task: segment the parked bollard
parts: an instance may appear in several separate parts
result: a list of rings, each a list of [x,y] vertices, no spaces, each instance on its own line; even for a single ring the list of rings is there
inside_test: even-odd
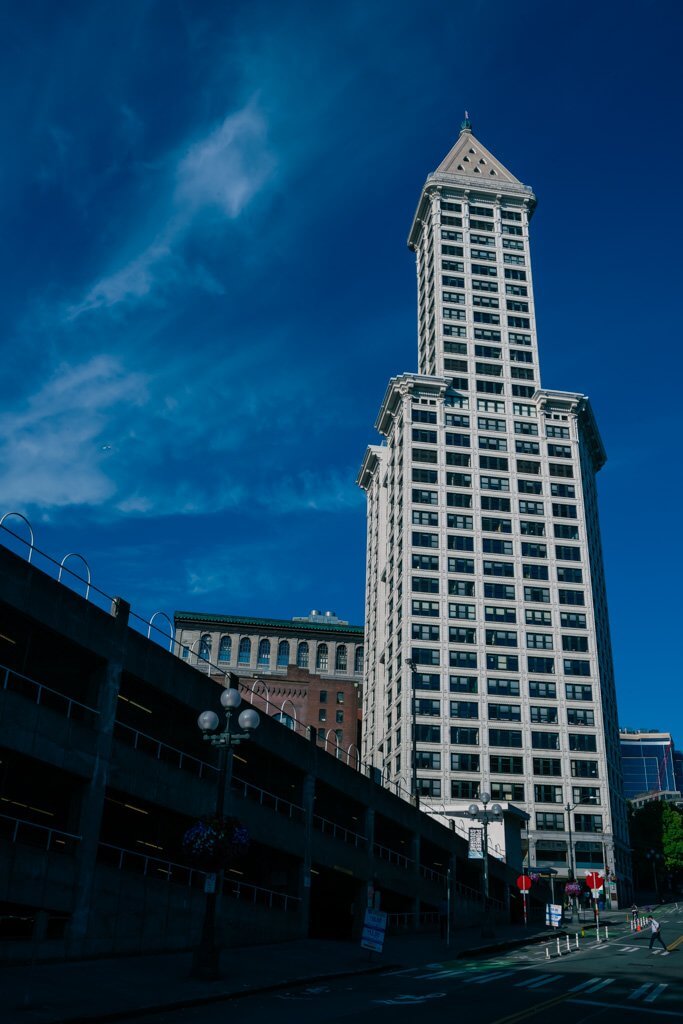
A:
[[[561,956],[560,942],[559,936],[557,939],[557,955],[560,956]]]
[[[605,926],[605,940],[608,941],[609,939],[609,931],[607,926]]]
[[[575,937],[576,942],[575,943],[575,947],[577,951],[579,948],[579,939],[578,932]]]
[[[601,941],[600,936],[600,932],[599,925],[596,925],[596,941],[599,943]]]
[[[568,934],[566,937],[566,942],[567,952],[569,952],[571,951],[570,946],[570,940]]]
[[[547,945],[546,948],[546,959],[550,959],[549,947]]]

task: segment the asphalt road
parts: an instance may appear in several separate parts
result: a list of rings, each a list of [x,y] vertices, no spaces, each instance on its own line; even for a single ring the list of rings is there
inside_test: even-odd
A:
[[[273,1024],[305,1024],[326,1021],[398,1024],[429,1020],[429,1024],[453,1024],[454,1019],[481,1024],[515,1024],[528,1020],[558,1024],[634,1024],[638,1022],[683,1021],[683,902],[680,911],[671,905],[656,912],[670,953],[648,951],[649,931],[633,934],[624,923],[609,929],[609,938],[598,942],[590,932],[576,950],[573,938],[568,952],[566,939],[559,940],[562,955],[558,956],[556,942],[547,947],[532,945],[493,957],[439,962],[299,987],[146,1018],[171,1024],[214,1024],[219,1021],[234,1024]]]

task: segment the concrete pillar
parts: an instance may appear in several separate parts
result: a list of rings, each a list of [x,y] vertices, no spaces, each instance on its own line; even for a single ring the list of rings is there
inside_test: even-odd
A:
[[[114,635],[108,660],[98,672],[97,709],[99,713],[96,723],[97,744],[93,774],[83,793],[78,831],[82,838],[78,848],[76,886],[71,918],[67,934],[67,949],[70,956],[82,955],[85,951],[94,885],[97,853],[105,794],[109,776],[113,731],[126,647],[130,605],[121,598],[114,598],[111,613],[115,623]]]
[[[312,877],[311,873],[312,861],[312,842],[315,787],[315,775],[307,774],[303,779],[302,795],[304,814],[304,842],[303,857],[300,868],[299,896],[301,900],[301,915],[302,933],[308,936],[310,924],[311,892]]]
[[[414,916],[414,929],[418,930],[420,922],[420,909],[421,905],[419,893],[421,889],[421,883],[422,877],[420,871],[421,839],[419,833],[415,833],[412,838],[411,843],[411,855],[414,861],[415,893],[412,902],[412,912]]]

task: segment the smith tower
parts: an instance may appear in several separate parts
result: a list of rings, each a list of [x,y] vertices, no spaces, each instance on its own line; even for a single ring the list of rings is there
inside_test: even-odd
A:
[[[362,757],[382,769],[384,781],[409,795],[415,780],[423,810],[458,811],[487,788],[497,802],[512,802],[529,812],[529,864],[556,868],[560,876],[602,866],[627,881],[630,875],[626,813],[621,783],[617,713],[595,481],[606,455],[587,396],[541,388],[528,229],[536,204],[535,195],[476,139],[467,114],[457,142],[424,186],[407,243],[416,254],[418,287],[418,371],[391,378],[376,422],[383,443],[368,447],[358,481],[367,494],[366,673]]]

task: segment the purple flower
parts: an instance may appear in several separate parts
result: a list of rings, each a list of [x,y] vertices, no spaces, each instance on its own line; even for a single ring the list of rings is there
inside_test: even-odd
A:
[[[216,871],[226,866],[239,857],[244,856],[248,851],[250,839],[248,829],[235,817],[221,818],[213,816],[202,818],[188,829],[183,838],[183,848],[190,857],[207,870]]]

